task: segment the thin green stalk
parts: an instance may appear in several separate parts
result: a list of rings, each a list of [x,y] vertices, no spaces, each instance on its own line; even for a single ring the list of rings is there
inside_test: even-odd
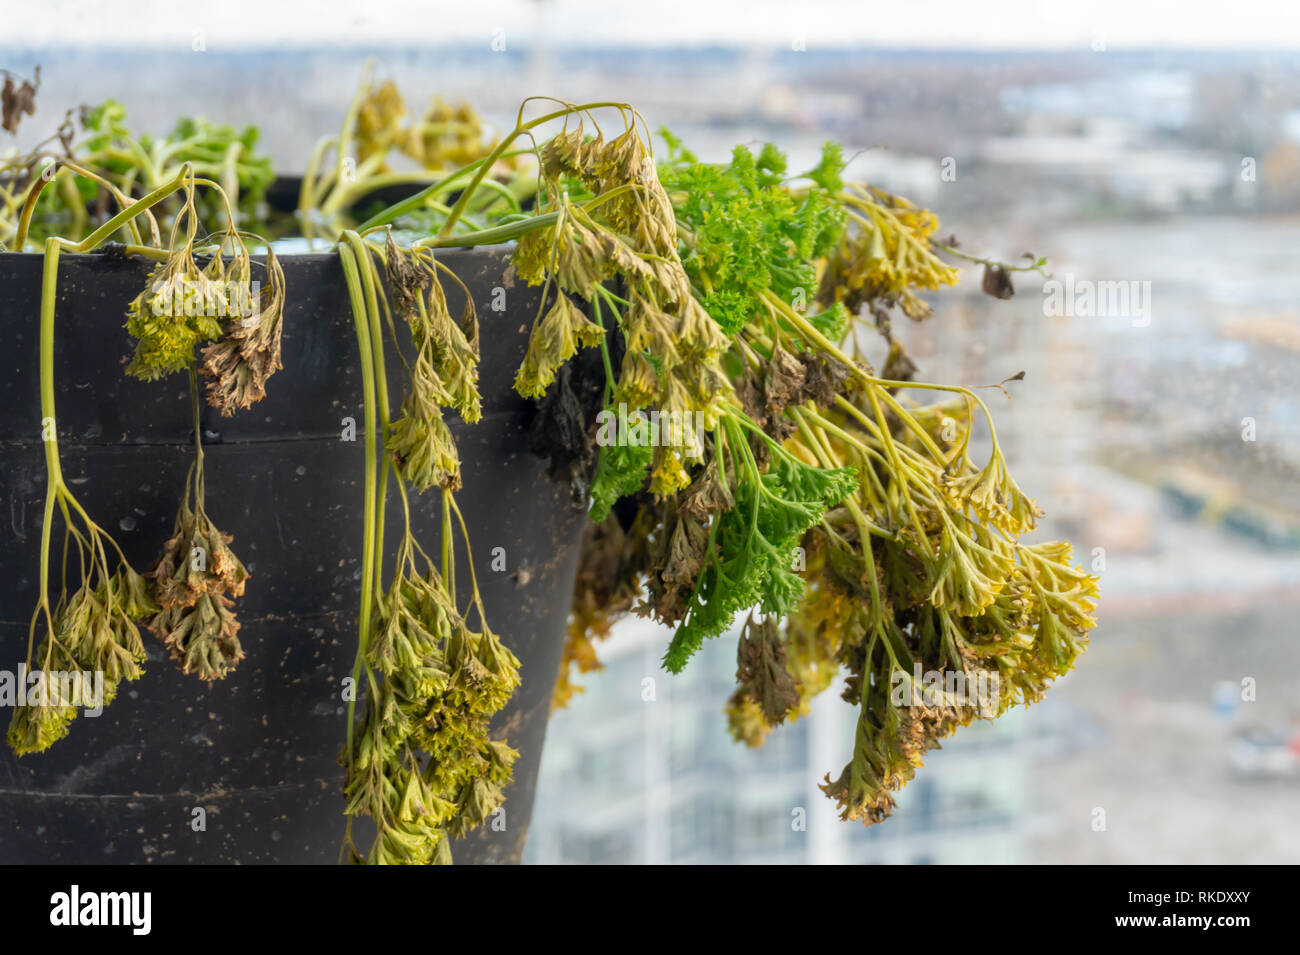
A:
[[[358,631],[358,648],[352,672],[352,694],[347,707],[347,747],[349,770],[352,764],[356,696],[359,691],[361,675],[370,636],[375,561],[376,491],[376,412],[375,385],[369,325],[360,276],[352,247],[345,244],[338,248],[352,309],[362,377],[365,456],[364,483],[362,574]]]
[[[49,602],[49,559],[55,507],[60,498],[63,483],[57,443],[53,366],[55,314],[60,247],[57,239],[49,237],[46,241],[43,265],[40,335],[40,360],[41,424],[47,475],[47,491],[41,532],[39,602],[30,625],[27,665],[31,665],[36,623],[40,613],[44,611],[51,634],[54,628]]]
[[[442,514],[440,547],[441,555],[441,570],[444,586],[452,600],[455,601],[454,550],[454,541],[452,535],[451,510],[451,491],[445,488],[442,491]]]
[[[525,123],[520,119],[512,132],[505,136],[493,151],[483,159],[473,179],[461,193],[458,200],[439,231],[438,238],[444,238],[448,236],[483,178],[514,140],[525,133],[556,119],[596,109],[615,108],[624,111],[631,108],[626,104],[614,102],[596,102],[576,106],[567,104],[564,109],[552,112]]]
[[[400,217],[422,208],[427,200],[443,192],[453,183],[476,170],[490,159],[494,162],[511,156],[532,153],[531,148],[507,151],[472,162],[447,175],[411,196],[392,205],[378,213],[355,230],[363,234],[388,224]]]
[[[124,224],[168,197],[184,185],[190,171],[184,167],[172,180],[159,187],[115,215],[78,244],[79,251],[89,251],[105,240]]]
[[[205,513],[205,500],[204,455],[201,424],[201,405],[197,370],[192,362],[188,369],[192,413],[192,422],[195,447],[195,458],[191,468],[194,489],[196,513]]]
[[[369,330],[370,360],[373,369],[378,416],[377,426],[382,455],[381,474],[378,483],[376,502],[378,517],[374,534],[375,562],[373,586],[376,593],[382,593],[384,542],[384,516],[386,512],[386,496],[391,464],[387,454],[382,451],[390,436],[391,420],[384,356],[384,343],[378,305],[378,295],[370,250],[356,232],[348,230],[343,233],[343,240],[349,244],[360,267]]]
[[[473,232],[447,236],[440,234],[424,238],[412,243],[411,248],[428,248],[468,247],[503,243],[517,239],[526,233],[551,226],[559,219],[560,213],[552,212],[529,217],[523,220]],[[364,228],[357,231],[369,231]]]

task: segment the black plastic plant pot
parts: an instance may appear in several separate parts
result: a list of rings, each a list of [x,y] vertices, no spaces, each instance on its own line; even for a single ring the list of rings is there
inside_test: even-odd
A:
[[[345,822],[339,757],[346,730],[345,682],[354,662],[361,562],[364,449],[362,387],[352,313],[338,256],[323,254],[281,256],[287,287],[282,369],[270,379],[265,400],[230,419],[204,406],[208,510],[251,573],[237,607],[246,657],[226,679],[207,684],[181,672],[157,640],[142,632],[150,654],[143,678],[123,685],[99,717],[78,716],[66,737],[42,754],[0,757],[0,861],[7,863],[331,863],[337,861]],[[457,863],[518,862],[522,856],[586,515],[569,482],[551,478],[547,460],[534,452],[546,412],[511,389],[541,292],[510,281],[508,248],[494,247],[438,253],[474,295],[482,328],[482,422],[452,425],[463,461],[463,487],[456,497],[470,529],[473,563],[491,626],[520,659],[522,686],[492,727],[520,752],[502,816],[452,846]],[[131,343],[123,327],[126,306],[145,286],[150,263],[111,254],[63,255],[59,268],[55,356],[57,427],[64,477],[92,518],[115,537],[136,569],[149,569],[170,533],[193,455],[191,406],[184,374],[147,385],[122,374]],[[36,604],[45,483],[38,375],[41,254],[0,253],[0,303],[9,342],[0,361],[0,489],[6,541],[0,549],[0,667],[15,677],[27,655],[29,615]],[[437,491],[415,499],[417,537],[436,554],[441,507]],[[390,507],[386,540],[399,539],[397,508]],[[446,283],[452,314],[462,308],[456,283]],[[390,381],[401,375],[395,354],[389,354]]]

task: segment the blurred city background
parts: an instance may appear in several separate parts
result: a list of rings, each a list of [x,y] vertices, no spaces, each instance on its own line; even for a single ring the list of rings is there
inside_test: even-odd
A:
[[[1051,22],[1034,19],[1035,4],[800,4],[787,15],[771,4],[649,5],[635,16],[596,3],[484,4],[451,13],[438,4],[318,5],[260,19],[248,3],[187,17],[154,4],[108,33],[79,26],[78,3],[59,3],[66,27],[39,30],[16,8],[0,35],[0,65],[24,74],[42,65],[41,102],[50,112],[23,129],[30,138],[49,134],[64,108],[113,96],[126,104],[135,128],[163,131],[182,113],[240,124],[256,118],[280,172],[300,171],[316,139],[334,131],[369,56],[417,104],[429,95],[468,100],[505,127],[526,95],[629,100],[705,158],[724,159],[733,144],[775,141],[806,166],[826,137],[845,143],[854,175],[931,207],[967,251],[1012,261],[1027,251],[1047,257],[1055,280],[1134,283],[1150,292],[1144,315],[1048,315],[1042,276],[1016,274],[1017,295],[1006,303],[981,295],[978,268],[936,302],[931,321],[897,327],[927,380],[987,386],[1024,370],[1009,399],[987,392],[1013,473],[1048,512],[1037,539],[1066,536],[1101,579],[1100,621],[1082,663],[1037,706],[960,732],[903,793],[895,817],[871,829],[841,822],[815,785],[849,758],[854,712],[832,692],[756,752],[730,742],[721,709],[735,678],[735,637],[716,640],[680,678],[658,668],[668,634],[642,621],[628,622],[602,650],[606,671],[581,679],[588,691],[552,719],[528,851],[531,862],[1161,863],[1300,862],[1300,832],[1291,823],[1300,792],[1300,63],[1297,17],[1284,5],[1057,3]]]

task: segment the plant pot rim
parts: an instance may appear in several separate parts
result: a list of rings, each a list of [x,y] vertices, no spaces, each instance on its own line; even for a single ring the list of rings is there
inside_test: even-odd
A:
[[[331,251],[309,252],[276,253],[276,257],[282,266],[317,264],[325,261],[338,259],[337,242],[330,242]],[[506,250],[512,250],[517,243],[512,242],[467,246],[451,246],[429,250],[437,256],[464,254],[474,252],[493,252],[499,254]],[[98,250],[90,252],[60,252],[60,262],[83,262],[103,261],[114,245],[107,243]],[[20,257],[28,259],[45,255],[43,249],[35,248],[21,251],[11,250],[0,251],[0,262],[13,261]],[[249,253],[253,259],[265,258],[265,252]],[[130,261],[146,261],[132,255]],[[295,235],[285,238],[302,238]]]
[[[278,175],[268,188],[264,200],[270,209],[282,216],[295,214],[297,194],[303,177],[299,175]],[[328,251],[275,253],[282,266],[318,264],[326,259],[338,259],[338,240],[319,239],[320,244],[329,247]],[[449,246],[429,250],[438,256],[481,250],[500,252],[506,249],[513,249],[517,243],[512,239],[508,242],[466,246]],[[383,196],[393,203],[414,194],[423,186],[417,183],[383,187],[362,198]],[[60,256],[61,261],[79,261],[102,260],[105,254],[104,249],[113,247],[116,243],[105,242],[97,251],[83,253],[63,251]],[[27,250],[0,250],[0,262],[12,256],[43,256],[43,248],[37,246]],[[290,234],[280,237],[285,240],[305,240],[304,235]],[[253,258],[264,258],[266,253],[254,253]]]

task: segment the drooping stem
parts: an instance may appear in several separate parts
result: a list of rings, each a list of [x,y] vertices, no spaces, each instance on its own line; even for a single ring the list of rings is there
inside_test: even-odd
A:
[[[377,284],[370,250],[356,232],[349,230],[343,233],[343,240],[350,245],[358,267],[364,293],[365,313],[369,336],[369,362],[373,371],[373,385],[377,401],[376,410],[378,417],[375,425],[382,455],[377,486],[375,507],[378,517],[374,527],[374,544],[375,562],[372,568],[373,580],[367,579],[376,594],[382,592],[384,541],[384,516],[386,512],[386,497],[391,464],[385,448],[390,436],[391,420],[388,388],[383,351],[384,343],[379,313]]]
[[[195,445],[194,478],[195,510],[200,513],[204,512],[205,496],[204,463],[204,455],[202,438],[199,389],[197,371],[192,362],[188,368],[193,422],[193,433]]]
[[[56,237],[46,239],[43,266],[40,334],[40,361],[41,427],[47,473],[47,487],[41,536],[39,586],[40,590],[39,602],[30,624],[27,666],[31,666],[36,624],[42,612],[52,633],[53,627],[48,585],[51,539],[55,509],[63,484],[58,450],[53,371],[55,313],[60,246]]]
[[[350,772],[352,767],[356,696],[360,689],[360,681],[370,634],[376,554],[375,547],[377,463],[375,386],[369,323],[356,258],[350,245],[344,243],[338,249],[352,308],[362,377],[364,440],[365,449],[362,570],[357,651],[352,672],[352,687],[347,709],[347,759]]]
[[[405,200],[393,205],[366,222],[358,231],[364,232],[389,223],[399,216],[418,209],[430,198],[445,190],[447,185],[473,170],[473,176],[459,196],[431,244],[440,244],[451,236],[453,229],[475,195],[482,180],[499,160],[512,153],[510,148],[519,137],[546,123],[560,118],[598,109],[617,109],[625,112],[632,108],[623,102],[603,101],[577,105],[565,104],[563,108],[526,122],[520,116],[515,127],[501,139],[487,156],[463,167]],[[513,152],[531,152],[530,149]]]
[[[400,217],[422,208],[429,200],[445,191],[456,182],[478,169],[490,159],[493,162],[514,155],[531,154],[531,149],[495,153],[491,156],[467,164],[443,177],[411,196],[396,203],[381,211],[358,227],[356,231],[363,234],[388,224]]]
[[[483,245],[499,244],[517,239],[529,232],[552,226],[559,218],[559,212],[550,212],[528,217],[524,219],[506,224],[469,233],[444,236],[440,234],[420,239],[412,243],[412,248],[427,249],[453,247],[469,247]]]
[[[444,488],[442,492],[442,513],[440,546],[441,552],[441,571],[444,585],[450,597],[455,600],[454,555],[454,542],[452,536],[451,510],[452,504],[451,491]]]
[[[145,213],[179,189],[192,174],[187,163],[173,179],[155,189],[145,196],[125,207],[75,246],[80,252],[90,251],[140,214]],[[31,211],[24,207],[25,218],[20,223],[20,229],[15,242],[15,248],[20,249],[25,242],[27,225],[30,219]],[[33,209],[39,192],[35,187],[29,197],[29,201]]]

